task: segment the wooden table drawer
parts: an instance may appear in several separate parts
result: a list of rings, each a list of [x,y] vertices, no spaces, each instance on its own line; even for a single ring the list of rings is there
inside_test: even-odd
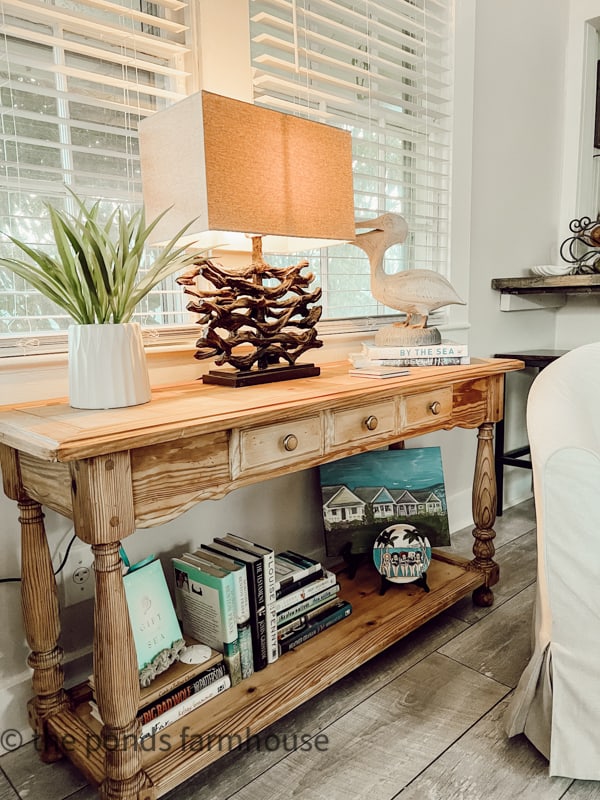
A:
[[[401,399],[401,429],[406,430],[438,423],[442,420],[451,418],[453,403],[453,392],[452,387],[442,387],[431,391],[406,396]]]
[[[320,415],[316,415],[300,419],[257,427],[240,431],[240,467],[242,472],[268,468],[278,464],[301,461],[303,457],[323,454],[323,439]]]
[[[395,406],[394,399],[366,404],[343,410],[333,411],[333,442],[334,446],[347,444],[392,433],[395,427]]]

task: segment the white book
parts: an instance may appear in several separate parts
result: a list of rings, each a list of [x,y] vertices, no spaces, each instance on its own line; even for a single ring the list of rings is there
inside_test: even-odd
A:
[[[425,358],[445,358],[464,357],[469,355],[469,350],[468,345],[448,340],[444,340],[440,344],[432,345],[400,346],[379,346],[363,343],[363,354],[370,359],[402,359]]]
[[[326,570],[323,577],[319,578],[312,582],[289,594],[285,595],[276,601],[276,610],[278,614],[292,606],[297,604],[320,592],[333,586],[337,583],[337,576],[332,572]]]
[[[158,731],[166,727],[182,717],[228,689],[231,685],[231,680],[227,674],[189,697],[185,700],[160,715],[150,722],[143,725],[141,730],[140,741],[148,738]]]
[[[409,374],[409,369],[395,366],[385,366],[373,364],[369,366],[358,366],[349,370],[350,375],[358,377],[383,379],[401,376]]]
[[[277,617],[278,623],[278,629],[302,614],[315,608],[333,599],[335,599],[340,590],[340,584],[337,583],[332,586],[323,590],[312,596],[290,607],[279,612]]]
[[[394,377],[400,374],[410,373],[410,367],[434,366],[457,366],[471,363],[470,356],[429,357],[384,359],[370,359],[362,353],[354,353],[349,355],[349,359],[353,366],[349,371],[350,374],[362,375],[364,377]]]

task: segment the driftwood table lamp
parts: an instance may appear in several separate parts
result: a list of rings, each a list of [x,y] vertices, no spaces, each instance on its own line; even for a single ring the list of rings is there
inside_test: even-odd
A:
[[[318,366],[295,361],[308,350],[322,345],[315,328],[321,314],[321,288],[310,290],[313,274],[304,274],[307,260],[283,269],[269,266],[262,253],[299,252],[352,240],[355,235],[350,133],[334,127],[207,92],[199,92],[146,119],[140,125],[140,147],[144,200],[147,216],[154,219],[158,210],[171,209],[154,231],[154,243],[167,240],[186,223],[195,218],[188,235],[197,248],[253,253],[250,265],[241,269],[227,269],[200,255],[191,271],[177,280],[193,298],[186,308],[198,314],[198,323],[204,327],[195,356],[200,359],[214,357],[216,365],[225,369],[208,370],[202,381],[231,387],[320,374]],[[215,288],[199,288],[199,277]]]

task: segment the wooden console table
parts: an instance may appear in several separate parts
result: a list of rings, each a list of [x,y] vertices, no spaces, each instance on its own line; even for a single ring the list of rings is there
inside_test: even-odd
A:
[[[524,367],[517,359],[485,359],[464,366],[413,369],[408,376],[384,380],[349,377],[347,362],[324,366],[319,377],[236,390],[194,382],[158,389],[146,405],[116,410],[88,411],[71,409],[63,400],[0,408],[0,454],[5,494],[18,502],[22,532],[22,603],[34,694],[29,706],[32,726],[41,739],[43,759],[52,760],[66,754],[107,800],[152,800],[167,792],[225,753],[221,742],[242,743],[473,590],[475,603],[490,605],[493,601],[491,586],[499,579],[493,544],[496,509],[493,445],[493,425],[502,418],[504,373]],[[457,427],[479,429],[473,488],[474,558],[469,561],[437,552],[428,572],[429,594],[410,584],[378,596],[379,585],[368,570],[343,586],[342,595],[353,603],[353,615],[162,731],[154,750],[137,746],[139,723],[135,720],[139,697],[137,665],[122,581],[119,542],[137,529],[169,521],[203,499],[221,497],[234,488],[438,430]],[[101,737],[90,721],[85,687],[64,691],[57,592],[43,520],[42,504],[72,519],[78,538],[91,544],[95,559],[94,673],[97,701],[104,723]],[[203,747],[190,747],[189,732],[202,737]]]

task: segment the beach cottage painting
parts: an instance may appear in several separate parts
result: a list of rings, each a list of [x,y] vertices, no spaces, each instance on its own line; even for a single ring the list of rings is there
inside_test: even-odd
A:
[[[397,523],[409,523],[424,535],[434,547],[450,545],[450,538],[442,460],[439,446],[367,452],[322,465],[319,469],[327,556],[334,556],[370,552],[377,537],[386,528]]]

